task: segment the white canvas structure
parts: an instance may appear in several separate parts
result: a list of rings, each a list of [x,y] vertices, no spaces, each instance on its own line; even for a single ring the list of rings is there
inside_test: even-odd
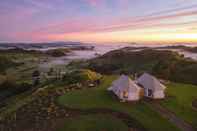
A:
[[[159,80],[153,76],[147,73],[144,73],[142,76],[137,79],[138,84],[142,86],[144,89],[144,94],[146,97],[150,97],[156,99],[160,99],[165,98],[165,91],[166,87],[162,84],[161,84]]]
[[[113,92],[115,95],[119,97],[119,99],[126,101],[136,101],[140,99],[140,92],[141,88],[133,81],[127,76],[125,75],[121,75],[119,79],[115,80],[112,84],[110,88],[108,88],[108,90]]]

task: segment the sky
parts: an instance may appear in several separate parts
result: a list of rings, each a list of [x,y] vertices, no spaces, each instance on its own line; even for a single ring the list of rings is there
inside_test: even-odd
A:
[[[171,42],[186,42],[197,43],[197,0],[1,0],[0,5],[0,42],[34,42],[65,41],[98,42],[96,43],[119,42],[156,42],[160,43]]]

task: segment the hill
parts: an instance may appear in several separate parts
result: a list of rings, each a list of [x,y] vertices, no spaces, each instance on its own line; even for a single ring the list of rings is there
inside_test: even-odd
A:
[[[88,61],[88,68],[89,68],[96,71],[100,73],[109,74],[115,74],[113,73],[119,74],[123,73],[130,74],[136,74],[134,73],[140,74],[144,72],[148,72],[153,74],[160,78],[178,82],[186,83],[197,84],[197,80],[195,79],[197,76],[197,62],[191,59],[185,58],[184,57],[184,56],[172,51],[146,49],[139,51],[128,51],[130,50],[124,48],[119,50],[112,51],[102,56]]]

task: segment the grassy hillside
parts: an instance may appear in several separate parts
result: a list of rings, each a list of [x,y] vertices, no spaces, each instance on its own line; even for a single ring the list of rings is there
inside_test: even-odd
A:
[[[155,131],[156,130],[162,131],[171,130],[178,130],[177,128],[165,119],[151,109],[145,103],[141,102],[135,104],[129,103],[131,104],[126,103],[122,103],[120,102],[116,99],[106,90],[110,85],[112,81],[117,77],[114,76],[106,77],[105,77],[101,84],[98,88],[82,90],[78,91],[74,91],[67,93],[63,96],[58,99],[59,103],[67,107],[73,108],[86,109],[91,109],[100,108],[111,109],[129,114],[132,118],[136,119],[137,123],[133,123],[135,126],[138,122],[144,126],[147,130]]]
[[[178,82],[186,83],[197,84],[197,79],[195,79],[197,76],[197,62],[193,60],[184,58],[183,56],[175,52],[169,51],[150,50],[150,49],[139,51],[131,51],[123,49],[119,49],[121,50],[112,51],[100,57],[91,60],[90,59],[88,68],[105,74],[110,74],[117,73],[119,74],[124,72],[125,73],[133,74],[136,73],[140,74],[144,72],[149,72],[155,75],[160,78],[167,79]]]
[[[186,121],[190,123],[195,127],[197,128],[197,111],[193,109],[192,104],[192,103],[197,97],[197,87],[192,85],[182,84],[174,83],[172,83],[167,85],[167,93],[169,96],[170,97],[161,102],[161,105],[168,109],[172,111],[178,116]]]
[[[58,131],[127,131],[129,130],[127,126],[127,125],[120,120],[115,117],[108,115],[98,114],[96,115],[86,115],[74,118],[75,119],[69,119],[65,120],[65,126]]]

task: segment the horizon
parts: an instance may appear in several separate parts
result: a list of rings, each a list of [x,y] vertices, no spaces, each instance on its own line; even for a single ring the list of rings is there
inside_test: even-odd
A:
[[[181,46],[196,47],[197,45],[196,45],[197,43],[192,43],[176,42],[163,42],[165,43],[159,42],[160,43],[156,42],[139,43],[135,42],[99,42],[101,43],[94,42],[88,42],[72,41],[48,41],[44,42],[0,42],[0,45],[10,45],[15,44],[15,45],[19,44],[30,45],[36,44],[40,45],[43,44],[41,45],[48,44],[56,44],[61,43],[67,45],[65,44],[78,43],[82,45],[87,45],[96,46],[101,45],[105,46],[105,45],[107,46],[109,45],[113,46],[111,45],[118,46],[139,46],[150,47],[148,46],[154,47],[171,46]],[[70,42],[72,43],[69,43]]]
[[[161,44],[178,43],[197,44],[197,1],[193,0],[138,0],[78,0],[74,1],[70,0],[47,0],[43,1],[35,0],[30,0],[26,1],[22,0],[3,0],[0,4],[0,27],[2,30],[0,33],[0,43],[18,43],[22,42],[33,43],[45,42],[62,41],[74,41],[88,43],[140,43],[144,44],[148,43]]]

